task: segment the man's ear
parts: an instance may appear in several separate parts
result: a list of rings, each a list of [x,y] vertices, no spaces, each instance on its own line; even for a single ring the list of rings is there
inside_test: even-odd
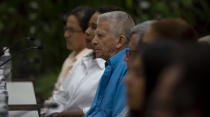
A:
[[[127,41],[127,37],[124,35],[120,35],[118,39],[118,41],[116,46],[118,49],[124,47],[126,45]]]

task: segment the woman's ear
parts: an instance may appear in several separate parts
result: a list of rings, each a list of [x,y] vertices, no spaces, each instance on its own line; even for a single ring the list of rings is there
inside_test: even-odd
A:
[[[127,41],[128,41],[126,36],[124,35],[120,35],[118,39],[117,45],[116,46],[118,49],[124,47],[126,45]]]

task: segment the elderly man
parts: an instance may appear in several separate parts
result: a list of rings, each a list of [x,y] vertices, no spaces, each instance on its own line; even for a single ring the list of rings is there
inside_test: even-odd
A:
[[[127,41],[128,41],[127,37],[128,37],[131,29],[134,25],[134,22],[132,18],[126,13],[122,11],[113,11],[115,12],[111,12],[99,15],[97,22],[97,25],[96,34],[92,42],[94,46],[94,49],[96,53],[96,57],[102,58],[107,61],[106,62],[106,68],[104,73],[100,80],[96,95],[90,109],[86,114],[85,116],[88,117],[116,117],[122,110],[125,106],[125,87],[122,81],[127,72],[126,62],[123,59],[126,53]]]

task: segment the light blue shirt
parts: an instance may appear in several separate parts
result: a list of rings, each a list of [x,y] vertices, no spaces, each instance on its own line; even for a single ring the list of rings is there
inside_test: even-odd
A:
[[[127,73],[127,68],[126,63],[123,59],[126,54],[126,48],[110,58],[106,63],[106,68],[100,80],[95,97],[90,109],[85,115],[85,117],[116,117],[124,108],[126,104],[125,95],[125,86],[123,82],[123,79],[124,77]]]

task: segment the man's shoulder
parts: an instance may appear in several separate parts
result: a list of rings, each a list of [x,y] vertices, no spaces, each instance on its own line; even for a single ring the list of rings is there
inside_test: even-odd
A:
[[[127,72],[127,63],[124,61],[119,61],[121,62],[117,62],[119,63],[115,66],[114,71],[119,72],[117,73],[123,72]]]

